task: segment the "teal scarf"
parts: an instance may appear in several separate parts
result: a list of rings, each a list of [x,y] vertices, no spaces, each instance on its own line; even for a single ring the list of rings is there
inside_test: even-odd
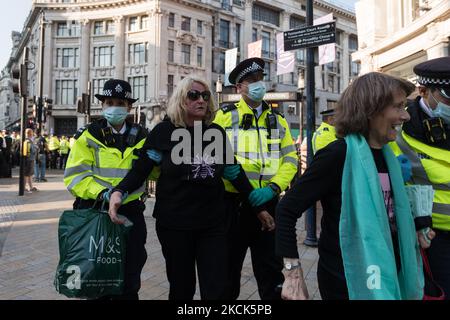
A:
[[[423,291],[423,281],[422,263],[413,220],[407,195],[404,186],[400,166],[391,149],[385,145],[382,150],[388,168],[394,199],[394,204],[400,250],[401,268],[399,274],[397,271],[390,229],[379,177],[372,153],[364,137],[359,135],[350,135],[345,138],[347,149],[342,181],[342,202],[340,223],[339,228],[341,249],[347,285],[350,299],[379,300],[422,299]]]

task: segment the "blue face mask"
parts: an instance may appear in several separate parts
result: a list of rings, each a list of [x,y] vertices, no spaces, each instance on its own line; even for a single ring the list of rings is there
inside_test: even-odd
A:
[[[261,81],[257,81],[259,82],[255,82],[248,85],[248,97],[253,101],[257,102],[261,102],[263,99],[266,92],[266,88],[263,82]]]
[[[125,107],[113,106],[109,106],[111,107],[107,107],[103,112],[104,117],[108,122],[109,123],[114,126],[121,125],[125,120],[128,114],[127,110]]]
[[[437,103],[437,107],[433,110],[431,110],[433,117],[439,117],[443,119],[447,124],[450,124],[450,106],[447,105],[441,102],[437,101],[435,97],[431,94],[430,94],[433,99]]]

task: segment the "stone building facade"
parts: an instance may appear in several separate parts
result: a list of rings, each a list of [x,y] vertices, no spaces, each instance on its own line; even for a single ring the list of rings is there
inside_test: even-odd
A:
[[[25,23],[20,45],[8,64],[11,68],[18,64],[24,47],[30,47],[30,59],[37,67],[29,72],[30,96],[37,96],[39,85],[40,20],[41,12],[45,15],[45,27],[43,70],[43,96],[53,99],[53,108],[45,124],[45,130],[59,134],[70,134],[85,123],[85,117],[76,112],[77,97],[87,92],[88,81],[91,81],[92,93],[98,93],[107,79],[113,77],[126,79],[131,83],[133,93],[139,100],[135,105],[140,107],[147,126],[151,128],[161,117],[169,97],[177,82],[187,75],[196,74],[207,80],[214,92],[219,75],[224,78],[225,50],[238,47],[238,61],[247,58],[247,44],[262,39],[263,43],[262,57],[266,62],[266,84],[268,91],[297,91],[298,70],[305,68],[306,50],[296,50],[296,71],[282,76],[276,76],[276,33],[305,25],[306,7],[304,1],[296,0],[76,0],[34,0],[31,11]],[[314,17],[320,17],[332,12],[337,23],[337,60],[333,63],[316,67],[316,84],[317,112],[333,106],[341,92],[359,71],[359,64],[351,62],[351,53],[357,49],[356,22],[354,14],[351,10],[333,5],[332,1],[314,0]],[[293,130],[299,127],[298,110],[281,101],[277,104],[284,110]],[[96,99],[92,98],[91,116],[95,118],[101,115],[101,108]],[[233,88],[225,88],[223,92],[231,92]]]

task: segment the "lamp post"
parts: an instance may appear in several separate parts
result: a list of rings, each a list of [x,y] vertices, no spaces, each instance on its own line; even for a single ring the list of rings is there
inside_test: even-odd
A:
[[[221,95],[223,88],[223,83],[222,83],[220,75],[219,74],[217,81],[216,80],[216,85],[217,101],[218,107],[220,107],[221,99]]]

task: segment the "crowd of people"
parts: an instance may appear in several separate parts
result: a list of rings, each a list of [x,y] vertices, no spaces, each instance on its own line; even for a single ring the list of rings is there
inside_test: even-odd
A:
[[[58,169],[63,170],[65,169],[68,156],[71,147],[75,140],[73,136],[69,139],[65,136],[48,135],[46,132],[41,135],[37,135],[31,128],[27,128],[25,132],[23,156],[24,156],[24,176],[30,179],[29,187],[26,191],[30,193],[37,191],[36,187],[33,187],[31,182],[46,182],[45,174],[47,169]],[[14,131],[11,134],[9,130],[3,130],[0,134],[0,178],[12,178],[12,169],[20,166],[21,150],[21,141],[19,133]]]
[[[123,224],[122,214],[134,223],[128,237],[125,264],[124,292],[121,296],[100,297],[104,299],[139,299],[140,275],[147,258],[145,247],[147,230],[144,218],[146,180],[157,180],[155,209],[156,231],[165,260],[171,300],[193,300],[198,277],[201,299],[238,299],[242,267],[248,248],[251,254],[253,270],[261,300],[309,299],[297,246],[296,224],[303,211],[321,200],[323,211],[319,244],[318,283],[322,299],[424,299],[425,281],[422,259],[428,257],[434,278],[448,299],[450,291],[450,57],[427,61],[415,67],[419,88],[407,80],[376,72],[362,75],[354,80],[342,94],[336,109],[323,112],[324,122],[315,135],[313,143],[314,158],[298,179],[292,183],[298,171],[299,157],[286,120],[280,112],[265,102],[264,61],[258,58],[243,59],[229,75],[229,81],[242,96],[239,102],[216,108],[209,86],[204,80],[189,75],[179,82],[169,101],[166,118],[149,133],[142,126],[126,120],[134,100],[129,82],[117,79],[105,81],[103,92],[95,96],[102,102],[103,118],[93,122],[78,132],[67,160],[64,183],[75,198],[74,209],[91,208],[107,201],[111,222]],[[432,196],[427,198],[412,190],[432,190]],[[49,141],[48,146],[51,155],[57,155],[55,142]],[[414,92],[420,92],[415,100],[408,100]]]

